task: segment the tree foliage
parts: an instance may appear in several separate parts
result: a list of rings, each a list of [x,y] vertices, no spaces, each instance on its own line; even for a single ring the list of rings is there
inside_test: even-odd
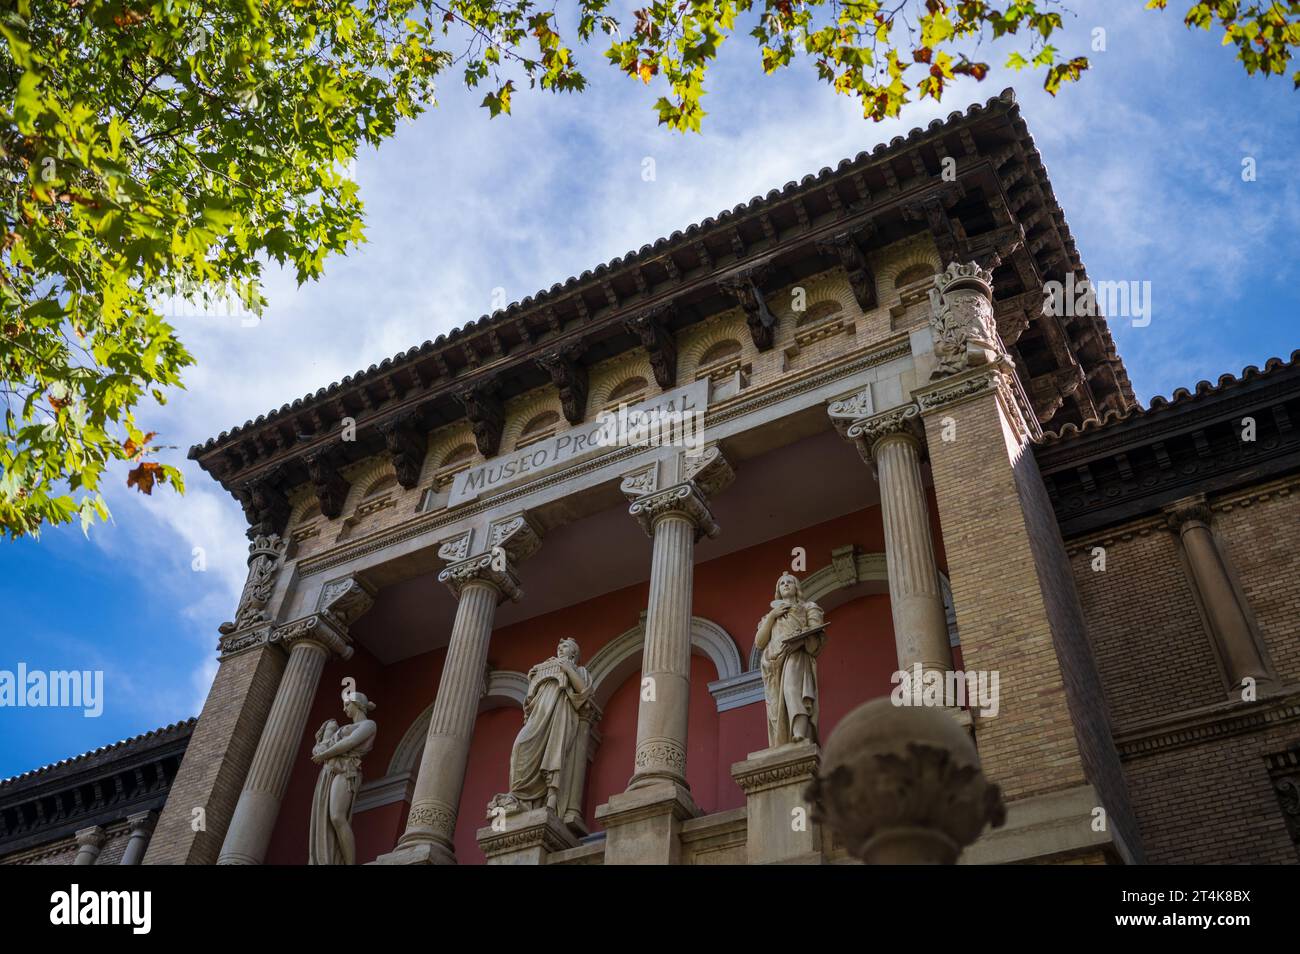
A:
[[[180,471],[155,459],[157,436],[136,424],[137,408],[149,399],[162,403],[192,359],[161,312],[165,296],[200,297],[210,305],[233,293],[244,308],[261,311],[261,272],[269,261],[294,269],[300,282],[320,276],[325,258],[362,241],[362,204],[347,169],[363,145],[377,145],[434,102],[435,77],[487,89],[481,103],[493,115],[508,113],[519,88],[580,93],[588,83],[572,46],[599,46],[617,70],[665,90],[653,105],[661,123],[680,131],[701,129],[705,77],[725,38],[746,27],[767,74],[803,59],[837,92],[856,98],[868,119],[895,117],[907,102],[940,97],[957,76],[983,79],[990,66],[974,56],[985,41],[1005,39],[1008,66],[1039,68],[1051,93],[1089,68],[1085,57],[1062,57],[1052,41],[1063,28],[1062,8],[1051,0],[761,0],[656,0],[619,19],[604,0],[577,0],[561,8],[516,0],[15,0],[0,17],[0,185],[5,227],[0,242],[0,393],[5,403],[0,449],[0,533],[18,537],[50,524],[108,516],[99,484],[113,461],[127,462],[127,484],[149,494],[159,482],[181,487]],[[1189,26],[1222,28],[1248,72],[1285,73],[1300,36],[1300,4],[1195,3],[1185,17]]]

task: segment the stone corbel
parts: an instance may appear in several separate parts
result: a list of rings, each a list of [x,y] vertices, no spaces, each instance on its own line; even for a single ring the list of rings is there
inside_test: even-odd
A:
[[[731,484],[735,477],[734,469],[719,447],[715,444],[704,448],[701,453],[693,455],[683,452],[679,459],[680,481],[692,483],[707,500]]]
[[[346,631],[350,626],[373,605],[375,592],[373,587],[353,575],[325,583],[319,598],[317,611],[328,615]]]
[[[378,428],[384,439],[386,448],[391,455],[397,480],[402,487],[411,489],[418,483],[427,449],[427,438],[418,425],[418,417],[414,414],[407,414],[381,423]]]
[[[351,484],[342,475],[338,466],[337,452],[329,448],[313,451],[305,460],[309,478],[313,484],[322,514],[331,519],[336,518],[340,515]]]
[[[636,336],[648,353],[656,381],[664,390],[673,387],[676,382],[677,356],[676,344],[668,325],[676,309],[670,302],[642,312],[625,320],[625,327]]]
[[[659,462],[654,462],[623,475],[620,484],[620,492],[631,500],[653,493],[659,489]]]
[[[575,426],[585,420],[589,381],[587,367],[580,363],[581,348],[573,345],[549,352],[536,359],[536,364],[550,375],[552,383],[558,390],[565,419]]]
[[[346,629],[330,613],[318,612],[292,621],[276,628],[270,635],[270,642],[290,651],[296,643],[303,642],[315,643],[331,654],[345,661],[352,657],[353,651]]]
[[[276,467],[265,475],[246,482],[232,492],[240,504],[250,525],[246,533],[250,539],[273,534],[283,534],[291,511],[289,501],[280,486],[282,468]]]
[[[859,581],[859,575],[857,561],[858,548],[856,544],[848,544],[832,550],[831,559],[831,566],[836,578],[843,588],[854,585]]]
[[[964,188],[955,182],[946,183],[904,207],[902,211],[906,219],[925,223],[943,261],[948,261],[958,257],[966,241],[966,235],[961,223],[950,215],[949,210],[964,196]]]
[[[871,416],[876,412],[869,384],[853,394],[833,400],[828,405],[828,415],[837,431],[843,436],[852,423]]]
[[[818,241],[815,246],[821,254],[836,261],[846,272],[857,303],[864,313],[869,312],[877,306],[875,278],[869,267],[866,257],[861,250],[853,233],[846,231],[835,235],[831,238]]]
[[[510,561],[516,564],[526,559],[537,551],[541,544],[542,531],[537,523],[527,512],[522,511],[496,520],[488,526],[488,551],[493,552],[503,551]]]
[[[486,458],[495,457],[499,449],[505,418],[504,410],[497,389],[490,381],[461,390],[455,397],[464,409],[471,426],[479,452]]]
[[[458,562],[469,557],[471,550],[473,535],[472,529],[467,529],[443,541],[439,546],[437,554],[439,558],[445,562],[452,563]]]
[[[733,298],[744,311],[753,342],[760,352],[770,350],[775,342],[776,319],[767,306],[761,283],[768,266],[758,266],[741,272],[730,278],[719,280],[717,284],[719,289]]]

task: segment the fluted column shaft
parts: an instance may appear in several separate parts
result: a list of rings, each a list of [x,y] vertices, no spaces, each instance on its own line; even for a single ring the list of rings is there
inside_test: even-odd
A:
[[[262,864],[292,768],[292,762],[302,738],[311,705],[329,652],[325,645],[310,639],[298,639],[293,642],[289,658],[218,859],[218,864]]]
[[[1199,594],[1231,686],[1230,694],[1235,696],[1247,678],[1266,683],[1271,680],[1271,673],[1259,650],[1249,622],[1228,574],[1224,559],[1209,524],[1211,515],[1208,507],[1201,503],[1175,505],[1172,514],[1172,523],[1180,536],[1194,583]]]
[[[398,849],[429,844],[435,863],[454,863],[453,837],[474,725],[483,688],[488,649],[496,609],[503,592],[487,579],[471,579],[461,587],[455,619],[414,789],[406,830],[398,842]]]
[[[653,546],[648,608],[645,632],[634,773],[628,788],[635,788],[660,779],[669,779],[686,787],[685,773],[690,691],[690,639],[693,575],[693,552],[697,526],[690,516],[680,511],[668,511],[656,517],[652,523]]]
[[[928,507],[921,474],[920,442],[908,430],[897,430],[878,437],[871,449],[878,477],[884,532],[887,570],[899,670],[911,672],[919,662],[924,672],[951,670],[952,660],[947,623],[932,541]]]
[[[156,813],[151,811],[130,815],[127,820],[130,827],[129,839],[120,862],[121,865],[137,865],[141,863],[156,821]]]

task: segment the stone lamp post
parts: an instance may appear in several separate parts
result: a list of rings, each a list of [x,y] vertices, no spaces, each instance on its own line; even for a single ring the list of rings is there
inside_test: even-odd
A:
[[[984,777],[975,747],[966,732],[950,713],[936,707],[896,706],[886,696],[857,707],[840,722],[824,747],[818,772],[805,793],[815,820],[829,826],[844,841],[851,855],[868,864],[953,864],[962,850],[976,840],[988,823],[997,828],[1005,822],[1005,809],[999,788]]]

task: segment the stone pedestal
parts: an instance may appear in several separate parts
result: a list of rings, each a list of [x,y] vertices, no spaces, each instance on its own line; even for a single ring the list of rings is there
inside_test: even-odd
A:
[[[504,826],[499,830],[490,825],[478,830],[476,837],[489,865],[545,865],[548,854],[578,846],[578,840],[552,809],[543,807],[504,817]]]
[[[700,811],[685,788],[671,781],[657,781],[648,783],[610,797],[607,803],[597,808],[596,819],[604,825],[607,835],[604,864],[679,864],[681,859],[681,826],[684,821],[699,815]]]
[[[821,863],[823,859],[823,828],[811,818],[811,807],[804,797],[804,791],[815,776],[820,754],[819,746],[809,742],[797,742],[750,753],[747,759],[732,766],[731,775],[747,796],[747,859],[750,864],[777,863]]]

